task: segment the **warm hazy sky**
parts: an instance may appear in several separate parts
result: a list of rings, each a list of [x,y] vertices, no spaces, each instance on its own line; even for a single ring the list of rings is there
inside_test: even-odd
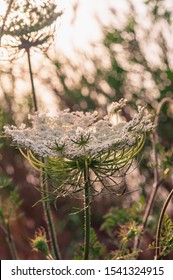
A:
[[[137,35],[138,39],[143,45],[143,50],[148,61],[155,66],[162,64],[162,59],[157,41],[161,31],[170,52],[168,52],[169,58],[170,68],[173,69],[173,26],[161,20],[154,26],[147,12],[147,8],[155,3],[155,1],[150,0],[149,5],[144,5],[145,0],[55,0],[60,10],[64,12],[61,18],[57,22],[56,43],[58,52],[59,50],[69,57],[71,61],[76,60],[76,56],[73,50],[74,48],[80,50],[82,53],[87,50],[93,52],[90,42],[96,42],[102,37],[101,26],[99,20],[106,25],[110,25],[110,23],[117,27],[122,25],[128,19],[129,9],[128,2],[134,3],[135,9],[135,18],[138,24]],[[162,0],[160,6],[160,12],[164,11],[166,7],[167,9],[173,11],[173,0]],[[110,12],[110,8],[116,9],[116,15],[113,16]],[[2,6],[3,0],[0,0],[0,14],[4,7]],[[149,35],[147,41],[145,36],[146,32]],[[120,53],[121,59],[123,56],[122,51]],[[76,13],[74,16],[74,10],[76,8]],[[137,79],[135,75],[135,82]],[[75,6],[77,2],[78,6]]]
[[[70,55],[74,52],[72,50],[73,46],[78,48],[87,49],[89,45],[89,41],[94,41],[100,38],[101,34],[100,29],[98,22],[97,17],[104,23],[107,24],[111,22],[112,18],[110,18],[108,11],[110,7],[117,7],[117,9],[122,16],[123,21],[124,13],[128,8],[125,0],[118,1],[114,0],[55,0],[60,10],[65,11],[60,20],[58,20],[57,29],[57,45],[62,49],[64,53]],[[4,0],[0,0],[0,14],[4,14],[5,10]],[[76,16],[75,18],[73,9],[77,2]],[[141,0],[136,1],[141,2]]]
[[[105,24],[109,24],[114,19],[110,17],[109,11],[110,7],[116,7],[120,14],[122,14],[121,20],[123,21],[126,13],[128,9],[128,7],[125,0],[118,1],[112,0],[70,0],[72,1],[66,0],[57,0],[58,5],[64,12],[63,16],[58,24],[57,33],[57,45],[68,55],[72,53],[73,46],[78,48],[87,49],[89,45],[89,41],[94,41],[100,39],[101,33],[99,24],[96,18],[97,17]],[[78,6],[76,10],[76,18],[74,15],[73,10],[73,6],[78,2]],[[142,0],[138,0],[139,3]]]
[[[101,34],[100,26],[98,22],[98,18],[105,24],[115,23],[116,27],[123,24],[127,20],[129,11],[129,6],[128,1],[134,4],[136,13],[135,17],[139,27],[138,34],[140,40],[143,41],[143,37],[146,32],[151,35],[151,42],[146,42],[146,46],[144,46],[144,50],[150,48],[150,52],[147,51],[147,53],[151,53],[151,60],[153,57],[153,61],[157,61],[158,59],[156,54],[158,50],[156,51],[157,46],[153,43],[153,39],[158,36],[159,29],[163,31],[163,35],[168,42],[172,47],[172,27],[159,22],[155,28],[153,27],[151,19],[148,14],[147,9],[149,6],[145,5],[145,0],[83,0],[56,0],[58,5],[64,12],[61,18],[58,22],[57,35],[57,46],[62,49],[62,51],[72,59],[74,54],[73,47],[82,50],[89,50],[89,41],[96,41],[100,39],[102,32]],[[160,12],[166,8],[171,11],[173,10],[173,0],[162,0],[160,3]],[[73,8],[74,4],[78,2],[78,7],[76,10],[76,17],[74,17]],[[117,16],[113,16],[109,11],[110,8],[116,9]],[[150,1],[150,7],[152,6],[152,1]],[[153,0],[153,4],[156,2]]]

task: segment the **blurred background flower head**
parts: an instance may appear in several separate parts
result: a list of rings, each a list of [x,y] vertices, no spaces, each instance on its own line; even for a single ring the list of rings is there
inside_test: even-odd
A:
[[[1,44],[3,49],[2,50],[3,57],[10,59],[18,58],[24,54],[24,52],[30,50],[32,47],[46,51],[52,41],[53,36],[55,29],[55,24],[58,17],[62,15],[62,11],[58,11],[57,6],[54,0],[50,0],[36,1],[37,0],[25,1],[18,0],[12,2],[11,6],[4,25],[3,28],[2,40]],[[8,8],[9,1],[5,1]],[[3,16],[0,17],[1,22],[3,22]]]

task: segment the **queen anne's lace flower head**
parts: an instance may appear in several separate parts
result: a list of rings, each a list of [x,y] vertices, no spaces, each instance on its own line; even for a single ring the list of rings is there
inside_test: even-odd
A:
[[[27,149],[29,159],[34,165],[39,166],[38,161],[33,154],[46,158],[54,166],[53,170],[59,173],[59,178],[64,178],[64,173],[72,174],[78,177],[69,177],[72,184],[72,178],[81,185],[81,178],[79,173],[73,170],[79,169],[82,174],[86,160],[89,167],[101,183],[105,186],[103,178],[110,178],[114,182],[112,177],[130,162],[142,148],[145,138],[145,134],[153,128],[151,121],[151,115],[145,113],[145,108],[139,107],[138,113],[135,114],[131,121],[127,122],[121,122],[115,125],[111,120],[112,111],[104,118],[100,120],[97,112],[90,113],[63,111],[59,111],[56,116],[52,116],[45,114],[36,113],[35,115],[29,117],[32,123],[32,127],[26,128],[22,125],[21,128],[4,126],[5,133],[11,136],[18,147]]]
[[[118,151],[124,148],[128,148],[134,145],[135,146],[144,133],[152,129],[153,126],[150,120],[152,116],[144,114],[144,108],[139,108],[139,112],[135,115],[131,121],[127,122],[122,122],[116,125],[112,124],[108,118],[100,119],[98,117],[98,113],[69,112],[68,110],[58,112],[56,116],[50,116],[47,114],[40,114],[38,113],[28,118],[32,121],[32,127],[26,129],[23,124],[18,130],[15,126],[10,127],[4,126],[5,133],[12,136],[14,142],[21,146],[28,148],[36,154],[43,157],[49,157],[58,158],[63,157],[69,159],[69,160],[82,158],[94,157],[109,151]]]
[[[46,0],[40,1],[32,0],[28,1],[24,0],[14,0],[11,6],[10,12],[7,19],[3,30],[2,47],[2,53],[6,53],[3,55],[9,59],[13,59],[21,55],[26,51],[32,47],[41,48],[39,49],[45,50],[48,48],[53,36],[55,25],[56,19],[63,13],[57,10],[56,2],[53,0]],[[0,21],[3,21],[2,17],[0,17]]]

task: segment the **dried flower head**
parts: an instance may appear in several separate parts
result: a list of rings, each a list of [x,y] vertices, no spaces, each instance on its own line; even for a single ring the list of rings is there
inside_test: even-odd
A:
[[[33,239],[30,239],[31,246],[34,251],[40,252],[46,256],[47,258],[50,254],[50,253],[48,245],[48,241],[47,241],[45,229],[41,227],[42,228],[40,228],[36,231]]]
[[[125,167],[128,169],[129,164],[142,148],[145,140],[145,134],[152,129],[151,116],[145,113],[144,108],[139,108],[139,112],[135,114],[132,120],[128,122],[121,122],[115,125],[111,121],[110,114],[103,119],[99,119],[97,112],[90,113],[62,111],[58,112],[56,116],[50,116],[47,114],[36,114],[30,117],[33,126],[29,128],[4,127],[5,133],[12,136],[13,140],[18,146],[27,150],[26,156],[32,165],[39,169],[41,165],[40,161],[36,157],[36,155],[46,158],[48,163],[44,168],[49,172],[50,176],[58,178],[57,183],[61,186],[65,184],[70,185],[69,190],[77,191],[77,186],[82,189],[82,182],[84,166],[87,163],[92,174],[92,183],[93,185],[100,181],[104,187],[117,185],[113,177]]]
[[[121,225],[119,234],[121,238],[122,242],[124,245],[128,243],[130,241],[135,238],[135,236],[139,235],[141,232],[141,228],[137,223],[136,221],[131,221],[124,225]]]
[[[33,0],[29,1],[25,0],[17,0],[12,3],[10,11],[3,30],[3,36],[2,45],[8,53],[8,57],[11,59],[15,58],[27,51],[32,47],[36,47],[43,50],[47,49],[50,43],[54,33],[55,24],[56,20],[62,13],[62,12],[57,11],[57,7],[54,0],[45,0],[39,1]],[[1,17],[0,19],[2,22],[3,20]]]

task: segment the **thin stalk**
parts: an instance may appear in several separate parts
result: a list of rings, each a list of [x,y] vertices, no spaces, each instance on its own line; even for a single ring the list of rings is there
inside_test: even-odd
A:
[[[42,185],[41,183],[42,189],[42,200],[44,212],[46,220],[48,231],[50,239],[51,249],[56,259],[59,260],[61,259],[61,256],[58,244],[56,238],[56,234],[52,216],[50,206],[48,201],[46,200],[45,199],[45,195],[48,191],[47,180],[46,176],[47,177],[43,169],[42,172]]]
[[[49,234],[49,236],[51,240],[51,248],[53,252],[56,259],[61,259],[61,257],[58,244],[56,238],[56,234],[53,222],[53,218],[51,212],[51,210],[49,204],[45,199],[44,195],[46,194],[48,190],[47,181],[47,176],[42,168],[41,181],[42,195],[43,207],[44,211],[45,219],[47,226]],[[26,49],[28,60],[28,64],[29,68],[30,78],[32,90],[33,103],[34,107],[34,111],[37,112],[38,110],[38,108],[36,94],[35,88],[33,75],[31,61],[30,53],[30,49]],[[42,157],[42,161],[44,164],[44,160]]]
[[[4,33],[4,30],[7,19],[10,12],[11,8],[12,5],[14,0],[10,0],[10,2],[9,2],[7,10],[3,20],[2,26],[0,32],[0,47],[1,45],[1,39]]]
[[[53,256],[51,254],[47,255],[46,259],[47,258],[49,260],[54,260]]]
[[[29,47],[26,51],[28,59],[28,64],[29,68],[30,78],[32,90],[32,95],[34,107],[34,111],[37,112],[38,110],[37,100],[36,95],[34,83],[33,74],[31,62],[30,51]]]
[[[153,205],[156,194],[157,191],[159,187],[163,182],[164,181],[163,179],[161,180],[156,184],[153,185],[153,189],[148,202],[145,212],[143,219],[143,226],[142,230],[146,227],[146,223],[147,223],[150,212]]]
[[[144,215],[143,220],[141,227],[141,233],[143,233],[144,229],[145,229],[147,224],[148,218],[152,209],[157,192],[159,187],[163,182],[164,181],[161,177],[160,179],[159,168],[159,160],[157,150],[157,145],[159,141],[158,138],[157,132],[157,128],[159,121],[159,115],[162,108],[164,104],[168,102],[173,103],[173,99],[168,97],[167,98],[163,98],[161,102],[159,103],[154,120],[154,128],[152,142],[153,157],[154,167],[154,179],[152,191],[147,204]],[[140,246],[141,234],[135,238],[134,249],[135,250]]]
[[[141,227],[141,234],[137,236],[135,240],[134,247],[133,249],[136,250],[139,248],[140,244],[141,235],[142,235],[144,230],[146,227],[148,219],[149,216],[154,202],[154,200],[156,196],[157,191],[159,187],[163,182],[163,180],[160,180],[157,184],[156,181],[153,185],[152,191],[147,204],[147,207],[146,207],[143,219]]]
[[[172,189],[167,198],[162,208],[159,219],[157,228],[156,237],[156,251],[155,258],[156,260],[160,258],[160,242],[162,227],[165,213],[168,205],[170,201],[173,196],[173,189]]]
[[[12,256],[13,261],[14,260],[18,260],[18,258],[15,244],[13,238],[12,233],[11,235],[11,230],[9,222],[7,222],[6,225],[6,229],[5,231],[6,235],[6,239]]]
[[[84,192],[85,190],[84,199],[84,254],[83,258],[84,260],[88,260],[89,259],[90,245],[90,215],[91,217],[90,208],[91,197],[90,192],[90,181],[89,172],[89,168],[87,160],[85,161],[84,174],[84,179],[85,187]]]

